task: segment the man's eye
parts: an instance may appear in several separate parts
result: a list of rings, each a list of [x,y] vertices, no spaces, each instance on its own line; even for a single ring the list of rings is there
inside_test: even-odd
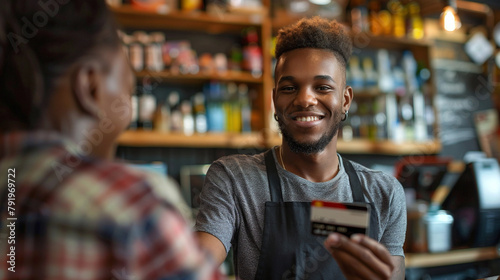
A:
[[[282,87],[281,90],[282,91],[286,91],[284,92],[291,91],[292,91],[296,88],[292,86],[284,86],[286,87]]]
[[[317,90],[324,91],[330,90],[333,89],[329,86],[320,86],[316,88],[319,89]]]

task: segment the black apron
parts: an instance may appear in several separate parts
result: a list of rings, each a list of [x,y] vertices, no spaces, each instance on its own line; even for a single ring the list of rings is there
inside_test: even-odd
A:
[[[281,186],[272,152],[270,149],[265,154],[266,167],[271,197],[271,201],[265,202],[265,217],[261,251],[255,279],[345,279],[335,260],[323,245],[325,238],[311,234],[310,213],[310,202],[283,202]],[[352,165],[348,160],[343,159],[343,165],[348,175],[354,202],[366,203],[364,199],[362,186]],[[377,241],[375,228],[379,224],[376,216],[373,212],[370,216],[369,236]]]

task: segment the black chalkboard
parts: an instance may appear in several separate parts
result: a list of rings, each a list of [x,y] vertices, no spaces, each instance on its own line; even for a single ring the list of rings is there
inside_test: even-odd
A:
[[[466,54],[463,50],[463,44],[440,41],[436,41],[435,45],[437,57],[433,59],[433,70],[435,77],[437,92],[435,103],[438,114],[439,126],[438,134],[442,145],[441,155],[448,156],[458,160],[462,159],[466,152],[471,151],[479,151],[480,147],[474,123],[474,113],[487,109],[493,108],[493,103],[491,98],[492,88],[482,70],[482,67],[476,65],[469,60]]]

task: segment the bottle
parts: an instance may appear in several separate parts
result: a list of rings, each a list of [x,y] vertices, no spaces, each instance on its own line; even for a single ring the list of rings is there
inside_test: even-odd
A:
[[[226,95],[224,98],[224,106],[226,114],[226,131],[231,132],[241,132],[241,117],[240,106],[238,98],[238,87],[235,83],[231,82],[227,84],[226,91]]]
[[[400,120],[401,120],[400,124],[402,125],[404,133],[404,138],[402,139],[406,140],[413,141],[415,137],[414,116],[413,107],[411,103],[411,96],[407,95],[403,97],[402,97],[399,104],[400,108],[400,116],[401,114]]]
[[[215,132],[224,132],[226,125],[226,116],[223,106],[221,84],[217,82],[210,82],[204,86],[205,95],[207,98],[207,113],[208,131]]]
[[[342,123],[341,136],[344,141],[352,141],[353,137],[353,129],[351,123],[351,118],[348,118]]]
[[[392,74],[394,86],[394,91],[397,95],[402,96],[406,94],[405,74],[402,68],[398,66],[394,66],[393,69]]]
[[[388,36],[392,35],[392,16],[390,12],[388,10],[384,9],[378,13],[378,17],[382,30],[382,35],[384,35]]]
[[[258,34],[256,28],[248,28],[245,35],[244,40],[246,44],[243,48],[243,69],[251,72],[252,76],[256,77],[260,77],[262,74],[263,63],[262,60],[262,51],[258,43]]]
[[[158,132],[169,132],[170,130],[170,111],[167,103],[165,102],[160,102],[157,106],[154,116],[154,130]]]
[[[376,91],[378,86],[377,74],[374,68],[373,60],[369,57],[365,57],[363,60],[363,68],[364,86],[366,90],[371,91]]]
[[[407,33],[408,37],[415,39],[422,39],[424,36],[423,20],[420,13],[420,7],[417,1],[410,1],[410,3],[408,3],[408,22],[409,20]]]
[[[241,71],[241,67],[243,59],[243,56],[241,47],[238,45],[234,45],[231,49],[230,57],[229,62],[229,69],[233,71]]]
[[[139,103],[139,99],[137,95],[135,94],[131,96],[131,121],[128,129],[134,130],[138,128],[139,124],[138,115]]]
[[[369,5],[369,13],[368,15],[370,32],[374,35],[379,35],[383,34],[383,29],[379,15],[381,7],[380,0],[370,0]]]
[[[179,93],[175,91],[174,91],[169,94],[168,101],[170,108],[171,112],[170,121],[170,130],[173,132],[181,132],[182,130],[183,122],[182,113],[180,107],[180,100]]]
[[[352,132],[352,138],[359,138],[360,136],[361,117],[357,114],[358,110],[358,104],[354,99],[351,104],[351,106],[349,110],[349,115],[350,124]]]
[[[415,141],[425,141],[429,138],[427,126],[426,121],[426,108],[425,99],[423,95],[419,90],[413,94],[413,107],[414,113]]]
[[[364,85],[363,77],[363,73],[360,68],[359,62],[359,58],[356,56],[352,56],[349,62],[349,69],[350,75],[349,73],[350,78],[351,86],[354,90],[359,90],[363,89]]]
[[[193,96],[193,109],[195,117],[195,129],[196,133],[206,133],[207,131],[207,121],[205,103],[205,97],[203,93],[199,92]]]
[[[402,5],[402,3],[398,0],[390,0],[388,4],[389,11],[391,12],[392,16],[392,35],[399,38],[404,37],[406,34],[406,19],[405,21],[406,13],[406,7]]]
[[[228,67],[228,63],[227,56],[223,53],[216,53],[214,57],[214,62],[215,68],[218,74],[223,74],[227,73]]]
[[[388,135],[387,134],[387,124],[386,107],[385,102],[386,104],[386,100],[385,96],[378,96],[375,103],[374,114],[374,123],[376,127],[376,139],[379,140],[383,140],[387,139]]]
[[[181,3],[181,5],[182,11],[186,12],[201,11],[203,8],[203,1],[201,0],[182,0]]]
[[[415,59],[411,51],[404,51],[403,53],[402,64],[404,71],[406,83],[407,85],[408,93],[411,94],[415,93],[418,89],[419,85],[418,86],[417,73],[417,64]]]
[[[194,134],[195,129],[195,125],[194,118],[192,112],[192,105],[190,101],[188,100],[184,100],[181,104],[182,122],[183,120],[182,129],[182,130],[184,134],[189,136]]]
[[[394,81],[392,77],[391,68],[391,64],[388,51],[385,49],[380,49],[377,53],[378,76],[378,87],[380,91],[384,93],[388,93],[393,92],[394,88]]]
[[[159,32],[151,33],[150,38],[146,47],[146,69],[157,72],[163,70],[164,66],[163,63],[163,59],[162,50],[165,39],[164,34]]]
[[[361,32],[365,32],[369,31],[368,11],[367,9],[365,0],[354,0],[351,2],[351,6],[352,5],[350,14],[351,18],[352,30],[357,33]]]
[[[155,96],[151,92],[151,88],[149,84],[143,84],[143,92],[139,100],[139,120],[143,129],[146,130],[153,130],[153,117],[156,107],[156,100]]]
[[[147,39],[147,35],[145,32],[141,31],[137,31],[133,33],[131,41],[129,45],[129,52],[130,60],[132,67],[135,71],[142,71],[144,68],[144,46],[143,41],[144,43]]]
[[[248,86],[245,84],[240,84],[238,87],[238,94],[240,102],[241,120],[241,131],[244,132],[251,132],[251,113],[252,115]]]

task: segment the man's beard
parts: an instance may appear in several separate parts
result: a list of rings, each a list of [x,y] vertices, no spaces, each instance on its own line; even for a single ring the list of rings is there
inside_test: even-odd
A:
[[[294,139],[285,126],[282,121],[278,121],[280,131],[281,131],[284,140],[286,141],[292,152],[296,153],[300,153],[308,155],[314,154],[323,151],[337,133],[340,127],[341,119],[340,112],[336,111],[333,117],[335,124],[321,136],[319,140],[312,142],[301,143]]]

